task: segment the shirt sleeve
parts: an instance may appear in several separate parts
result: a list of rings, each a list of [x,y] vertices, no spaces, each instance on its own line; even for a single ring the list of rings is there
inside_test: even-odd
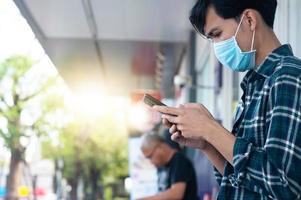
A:
[[[223,177],[215,167],[214,168],[214,174],[217,182],[220,187],[222,181],[222,177]]]
[[[270,89],[270,96],[268,102],[266,117],[266,130],[267,136],[266,141],[263,147],[259,148],[245,138],[237,138],[234,146],[233,161],[234,173],[228,176],[233,187],[243,187],[255,192],[262,193],[271,198],[276,199],[299,199],[301,195],[301,171],[300,169],[301,163],[301,82],[300,77],[284,74],[277,77],[275,82]]]

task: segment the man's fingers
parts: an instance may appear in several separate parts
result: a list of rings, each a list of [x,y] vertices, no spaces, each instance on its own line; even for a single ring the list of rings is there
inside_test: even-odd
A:
[[[213,116],[212,115],[208,110],[203,104],[193,103],[188,103],[183,106],[186,108],[197,109],[199,110],[209,117],[213,119]]]
[[[181,114],[182,112],[182,110],[178,108],[169,107],[165,106],[154,106],[153,109],[161,113],[171,115],[177,116]]]
[[[166,114],[162,115],[162,118],[168,120],[170,123],[177,124],[179,123],[179,118],[177,116],[165,115]]]
[[[177,131],[177,126],[176,125],[172,125],[169,130],[170,133],[173,134]]]
[[[176,131],[178,132],[175,132],[175,133],[171,135],[171,139],[176,142],[178,142],[178,141],[180,138],[181,137],[180,132]]]
[[[171,124],[166,118],[165,120],[163,117],[162,122],[166,127],[170,128],[172,126],[172,122]]]
[[[177,133],[176,131],[173,135],[172,133],[171,139],[175,142],[179,143],[180,144],[184,144],[185,146],[185,139],[178,130]]]
[[[184,106],[184,107],[189,108],[200,108],[201,106],[201,104],[195,103],[186,103]]]

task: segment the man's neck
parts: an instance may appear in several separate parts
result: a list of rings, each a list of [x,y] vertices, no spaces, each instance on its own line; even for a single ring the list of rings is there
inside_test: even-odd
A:
[[[281,46],[281,44],[280,42],[273,31],[271,29],[267,29],[269,30],[266,30],[261,33],[261,37],[257,38],[259,39],[258,44],[259,44],[257,49],[256,50],[256,66],[258,66],[263,63],[263,62],[269,54],[273,52],[276,49]]]

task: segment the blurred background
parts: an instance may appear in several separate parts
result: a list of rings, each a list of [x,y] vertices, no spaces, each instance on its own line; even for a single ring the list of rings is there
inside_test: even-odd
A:
[[[55,199],[89,200],[104,199],[135,199],[156,193],[157,184],[156,169],[142,155],[140,149],[140,135],[150,131],[157,131],[160,135],[166,132],[160,125],[160,116],[141,102],[144,93],[148,93],[160,99],[169,106],[175,106],[188,102],[198,102],[204,104],[210,111],[227,129],[231,128],[234,109],[241,95],[239,84],[245,74],[235,73],[220,65],[216,60],[210,44],[194,32],[188,20],[190,10],[196,0],[19,0],[0,0],[0,168],[0,199],[10,199],[16,195],[20,199],[48,200]],[[297,57],[301,57],[301,39],[298,34],[301,30],[301,0],[280,0],[277,12],[275,30],[282,43],[290,43]],[[185,147],[182,151],[193,161],[197,175],[199,199],[214,197],[218,190],[212,172],[212,166],[200,152]]]

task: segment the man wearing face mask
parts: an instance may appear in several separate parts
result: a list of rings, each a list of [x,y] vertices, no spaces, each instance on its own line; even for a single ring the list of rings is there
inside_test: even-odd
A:
[[[270,199],[288,200],[293,199],[301,199],[301,172],[299,168],[301,164],[301,61],[295,57],[289,45],[281,45],[273,30],[273,26],[277,4],[277,0],[198,0],[191,13],[190,20],[192,24],[199,33],[212,41],[216,57],[223,65],[235,71],[247,72],[241,84],[243,92],[236,114],[233,128],[230,132],[217,123],[212,116],[204,106],[192,103],[183,105],[177,108],[157,106],[153,108],[162,113],[163,123],[169,127],[173,140],[190,147],[201,149],[215,167],[217,179],[220,185],[218,199],[245,199],[249,200]]]

